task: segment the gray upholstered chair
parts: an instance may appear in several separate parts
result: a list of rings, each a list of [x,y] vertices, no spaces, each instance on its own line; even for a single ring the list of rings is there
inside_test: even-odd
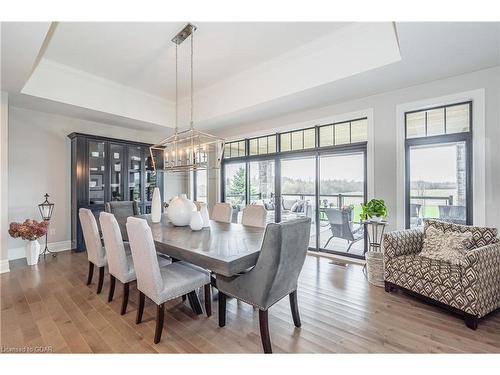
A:
[[[137,201],[113,201],[105,203],[105,211],[115,215],[115,217],[125,219],[130,216],[135,216],[140,214],[139,206]]]
[[[137,324],[141,322],[144,308],[145,296],[151,299],[157,306],[155,335],[154,340],[155,345],[160,341],[163,327],[164,313],[164,302],[187,294],[190,299],[194,298],[198,299],[196,292],[198,288],[204,287],[206,312],[207,316],[211,316],[211,303],[210,272],[181,261],[172,263],[164,267],[160,268],[150,227],[144,219],[129,217],[126,224],[137,280],[137,287],[139,291],[139,302],[136,321]]]
[[[123,297],[121,309],[121,315],[124,315],[126,312],[129,294],[129,284],[137,279],[130,251],[130,247],[128,242],[123,242],[121,231],[114,215],[106,212],[101,212],[99,219],[102,231],[108,264],[108,270],[110,277],[110,285],[108,298],[108,302],[111,302],[114,294],[116,279],[123,283]],[[160,267],[168,265],[171,261],[162,257],[158,257],[158,262]]]
[[[298,278],[306,257],[310,235],[311,219],[306,217],[286,222],[268,224],[265,233],[259,257],[254,268],[239,276],[231,277],[217,276],[217,288],[219,292],[219,327],[225,326],[226,295],[230,296],[250,304],[259,309],[259,320],[262,345],[265,353],[271,353],[272,350],[268,324],[268,309],[274,304],[289,294],[291,309],[294,323],[297,328],[301,326],[297,303],[297,288]]]
[[[232,215],[232,208],[230,204],[228,203],[215,203],[215,204],[212,211],[212,215],[211,219],[215,221],[227,223],[231,223]]]
[[[91,210],[83,208],[79,208],[79,217],[81,225],[86,248],[88,258],[89,266],[87,285],[91,285],[94,270],[94,266],[97,266],[99,270],[99,277],[97,289],[97,294],[101,293],[104,279],[104,269],[107,263],[105,248],[102,245],[96,220]]]
[[[257,205],[249,205],[245,207],[242,211],[242,225],[265,228],[266,224],[267,211],[263,205]]]

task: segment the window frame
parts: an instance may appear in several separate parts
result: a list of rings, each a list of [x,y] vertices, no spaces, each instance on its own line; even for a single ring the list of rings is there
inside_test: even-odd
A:
[[[404,111],[404,142],[405,170],[404,195],[405,199],[404,216],[405,229],[410,229],[410,207],[411,201],[410,160],[410,149],[414,146],[429,146],[441,144],[464,142],[466,147],[466,225],[473,225],[473,128],[473,101],[470,100],[443,105],[427,107],[416,110]],[[445,134],[407,138],[407,115],[409,114],[433,110],[444,108],[444,128]],[[446,134],[446,108],[462,105],[469,104],[469,129],[467,132],[453,133]],[[426,135],[427,133],[427,122],[426,124]]]

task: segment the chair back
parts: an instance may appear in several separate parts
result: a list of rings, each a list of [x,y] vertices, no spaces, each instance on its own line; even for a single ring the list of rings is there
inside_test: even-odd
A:
[[[466,206],[446,205],[439,205],[439,219],[445,221],[457,224],[466,224]]]
[[[280,223],[271,223],[267,225],[262,245],[260,254],[255,267],[251,270],[255,296],[259,305],[266,307],[270,306],[286,295],[297,289],[298,278],[303,266],[309,245],[311,222],[311,218],[301,218]]]
[[[232,208],[230,204],[228,203],[215,203],[215,204],[212,211],[212,215],[211,219],[215,221],[227,223],[231,223],[232,213]]]
[[[127,280],[130,273],[130,266],[126,256],[124,244],[119,226],[114,215],[106,212],[101,212],[100,215],[99,220],[101,227],[106,251],[109,270],[109,273],[117,278],[124,283],[130,281]]]
[[[156,303],[163,288],[163,283],[161,275],[155,247],[151,230],[145,219],[132,217],[128,217],[126,227],[130,246],[137,280],[137,288]]]
[[[88,260],[94,264],[98,267],[102,267],[106,265],[106,256],[104,248],[102,245],[98,228],[96,219],[94,215],[91,210],[83,208],[79,208],[79,217],[81,225],[86,248],[87,252]]]
[[[264,206],[260,205],[247,205],[242,211],[242,224],[244,225],[263,228],[266,226],[266,221],[267,211]]]
[[[114,214],[117,218],[121,219],[125,219],[131,216],[135,216],[140,214],[139,206],[137,201],[113,201],[109,202],[106,202],[105,207],[105,211],[109,213]]]
[[[326,208],[325,211],[330,225],[330,229],[332,233],[332,236],[339,238],[348,240],[353,242],[354,238],[352,233],[351,220],[351,209],[343,209],[343,210],[336,208]]]

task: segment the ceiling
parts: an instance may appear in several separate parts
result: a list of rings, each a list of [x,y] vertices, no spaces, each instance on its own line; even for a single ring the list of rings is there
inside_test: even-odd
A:
[[[184,27],[185,23],[143,23],[128,22],[105,23],[93,22],[77,23],[63,22],[58,25],[44,56],[48,59],[145,92],[175,101],[175,45],[170,40]],[[196,89],[202,89],[230,76],[271,59],[304,44],[347,25],[347,23],[293,23],[289,22],[261,23],[206,23],[195,23],[198,28],[194,37],[195,57],[195,79]],[[182,43],[178,49],[181,96],[185,95],[188,84],[188,70],[190,47],[189,43]]]
[[[196,23],[198,30],[195,35],[195,122],[205,129],[224,128],[255,122],[293,112],[328,105],[500,65],[500,24],[452,22],[418,23],[399,22],[395,23],[215,23]],[[10,92],[14,104],[37,109],[75,115],[144,129],[149,124],[155,129],[172,125],[175,94],[175,48],[170,40],[186,23],[70,23],[52,23],[52,33],[48,33],[49,23],[2,23],[2,89]],[[187,68],[189,45],[184,43],[179,50],[181,80],[181,97],[187,93]]]

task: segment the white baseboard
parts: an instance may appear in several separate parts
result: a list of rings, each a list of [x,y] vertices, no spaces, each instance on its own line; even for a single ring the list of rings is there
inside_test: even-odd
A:
[[[69,250],[71,250],[71,240],[66,240],[68,241],[64,241],[48,243],[48,247],[50,251],[55,252],[59,252]],[[25,258],[25,247],[20,247],[18,248],[12,248],[8,250],[8,256],[9,260],[14,260],[18,259]],[[45,243],[41,244],[41,250],[42,252],[45,246]]]
[[[7,260],[0,260],[0,274],[3,273],[10,272],[9,263],[10,262],[6,259]]]

